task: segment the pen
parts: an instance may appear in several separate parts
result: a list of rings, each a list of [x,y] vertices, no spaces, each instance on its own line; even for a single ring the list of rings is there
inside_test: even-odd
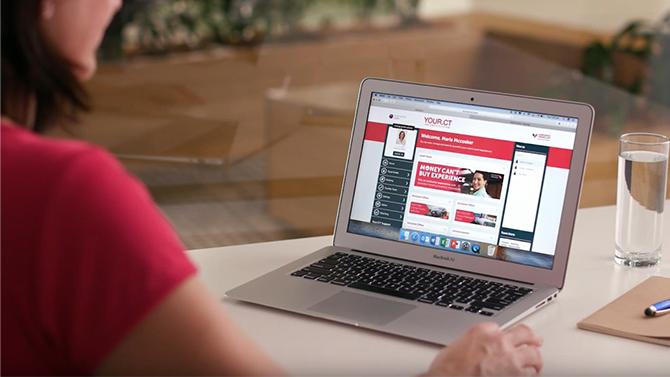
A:
[[[670,312],[670,299],[667,299],[654,304],[650,306],[644,310],[644,314],[649,317],[652,317],[664,314]]]

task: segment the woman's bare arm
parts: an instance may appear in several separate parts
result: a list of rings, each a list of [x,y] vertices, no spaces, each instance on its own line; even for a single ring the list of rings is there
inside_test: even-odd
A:
[[[224,311],[220,302],[211,295],[197,278],[190,278],[181,284],[140,323],[101,364],[96,373],[102,375],[198,375],[205,374],[228,375],[283,375],[283,371],[252,341],[243,334],[228,317]]]

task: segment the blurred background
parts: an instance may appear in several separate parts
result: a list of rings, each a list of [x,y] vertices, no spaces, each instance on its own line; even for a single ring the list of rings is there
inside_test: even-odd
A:
[[[94,111],[82,117],[83,124],[67,131],[54,131],[55,135],[88,140],[110,149],[136,177],[143,181],[188,248],[201,248],[332,233],[359,83],[365,76],[371,76],[591,102],[597,113],[580,206],[585,207],[615,204],[617,137],[625,131],[649,131],[670,134],[670,0],[565,0],[559,1],[505,0],[126,0],[107,33],[99,53],[101,62],[97,76],[87,84],[94,101]]]

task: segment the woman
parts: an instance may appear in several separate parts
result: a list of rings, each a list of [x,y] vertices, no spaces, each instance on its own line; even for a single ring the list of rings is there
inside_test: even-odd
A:
[[[95,51],[113,14],[120,7],[120,0],[2,0],[2,338],[2,366],[4,374],[191,374],[280,375],[283,371],[230,321],[219,303],[198,280],[194,268],[185,255],[177,237],[151,201],[145,189],[104,150],[84,143],[41,138],[35,133],[74,117],[76,111],[87,109],[87,97],[80,83],[92,77],[96,67]],[[494,323],[474,327],[451,347],[440,352],[428,370],[427,375],[500,373],[505,374],[538,373],[542,366],[538,348],[541,342],[525,325],[503,333]]]
[[[405,146],[406,142],[405,140],[406,136],[405,131],[400,131],[396,140],[396,145],[403,147]]]
[[[475,196],[489,198],[491,197],[486,190],[486,186],[488,182],[488,180],[484,172],[476,171],[473,175],[471,184],[472,188],[472,195]]]

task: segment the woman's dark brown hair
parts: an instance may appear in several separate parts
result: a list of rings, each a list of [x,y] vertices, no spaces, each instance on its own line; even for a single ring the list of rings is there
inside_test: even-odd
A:
[[[473,179],[475,174],[480,174],[482,175],[482,179],[486,182],[488,182],[489,178],[490,178],[490,174],[489,173],[478,170],[473,173]]]
[[[39,21],[41,14],[41,0],[1,0],[2,76],[2,114],[38,132],[43,131],[47,128],[67,120],[74,120],[77,112],[89,110],[89,98],[82,85],[73,73],[71,64],[52,49],[40,32]]]

